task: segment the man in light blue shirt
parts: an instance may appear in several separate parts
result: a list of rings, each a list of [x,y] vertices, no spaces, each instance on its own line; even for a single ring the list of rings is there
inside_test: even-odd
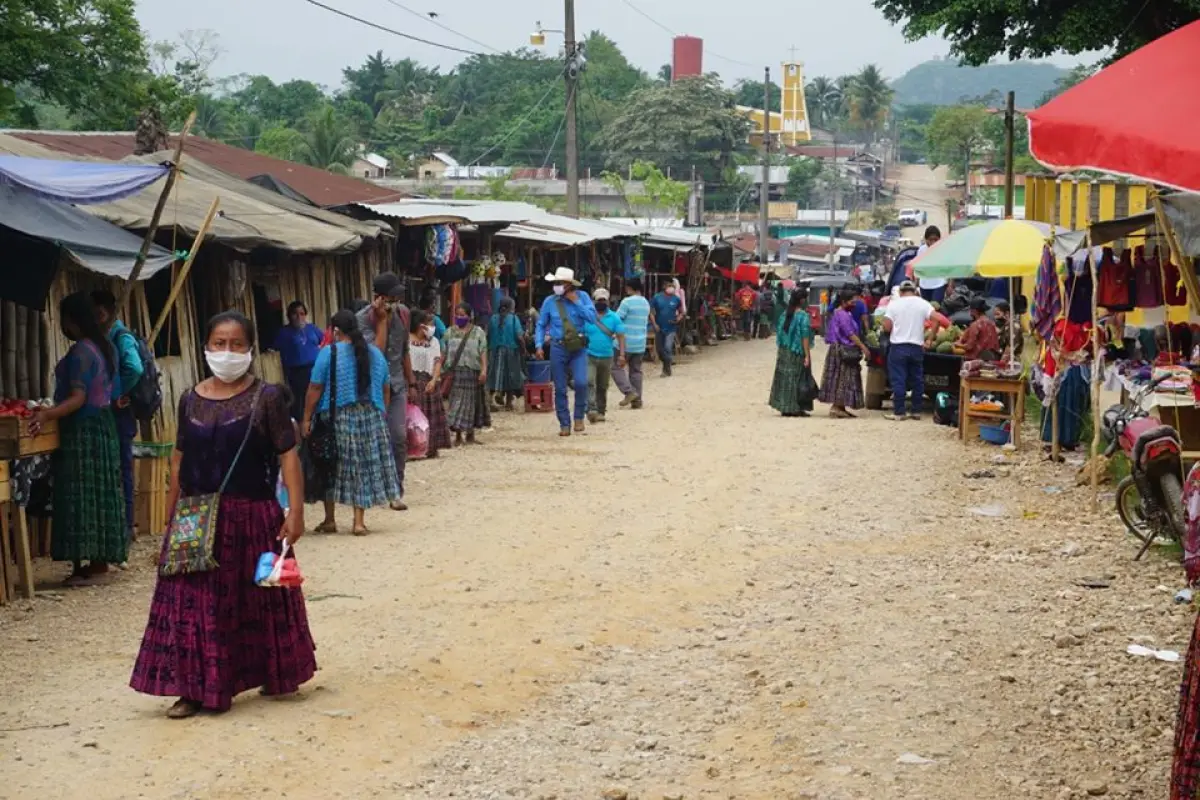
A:
[[[593,424],[605,421],[608,388],[614,367],[625,363],[626,340],[624,326],[618,314],[609,308],[610,293],[607,289],[599,288],[594,293],[597,321],[586,326],[588,341],[588,421]]]
[[[555,410],[560,426],[560,436],[570,436],[572,432],[572,417],[567,390],[568,374],[572,379],[575,391],[574,432],[584,434],[588,395],[588,361],[586,341],[586,327],[597,320],[596,310],[590,298],[579,290],[580,282],[575,281],[573,269],[559,267],[554,274],[546,275],[545,280],[553,284],[553,293],[543,301],[536,329],[537,358],[544,361],[546,345],[549,345],[551,366],[555,389]]]
[[[616,313],[624,325],[626,365],[615,365],[612,371],[613,381],[624,396],[619,406],[640,409],[643,403],[643,364],[646,348],[651,309],[643,293],[644,287],[641,278],[631,278],[626,282],[625,289],[626,296]]]

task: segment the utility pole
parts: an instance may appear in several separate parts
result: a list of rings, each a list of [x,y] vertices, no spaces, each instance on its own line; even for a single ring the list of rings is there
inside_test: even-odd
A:
[[[1011,219],[1014,213],[1015,191],[1014,160],[1015,132],[1015,92],[1010,90],[1007,94],[1005,117],[1005,132],[1006,136],[1005,151],[1005,183],[1004,206],[1004,219]]]
[[[828,256],[828,264],[832,267],[835,262],[836,247],[835,240],[836,210],[838,189],[840,181],[840,175],[838,167],[838,150],[836,131],[833,138],[833,147],[834,155],[832,164],[833,166],[830,185],[830,226]]]
[[[576,63],[577,42],[575,36],[575,15],[574,0],[565,0],[565,21],[564,30],[566,63],[564,72],[566,84],[565,136],[567,195],[567,215],[574,217],[579,217],[579,166],[576,109],[577,88],[580,65]]]
[[[768,66],[765,70],[764,87],[764,107],[763,111],[764,129],[763,143],[764,149],[762,172],[760,188],[760,214],[758,244],[758,257],[760,265],[767,265],[769,256],[768,247],[770,174],[771,128],[770,105],[770,69]]]

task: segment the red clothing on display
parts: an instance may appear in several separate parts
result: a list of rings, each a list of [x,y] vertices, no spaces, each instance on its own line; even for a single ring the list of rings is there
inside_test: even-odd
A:
[[[1112,311],[1129,311],[1134,309],[1132,294],[1132,267],[1128,258],[1123,253],[1122,260],[1116,261],[1112,248],[1105,247],[1099,266],[1099,283],[1097,293],[1097,304]]]
[[[1144,246],[1135,247],[1134,258],[1134,274],[1135,300],[1137,308],[1157,308],[1163,305],[1162,279],[1159,271],[1157,259],[1147,260],[1144,256]]]
[[[1071,322],[1060,318],[1055,324],[1053,330],[1053,341],[1061,343],[1061,348],[1064,355],[1070,355],[1086,348],[1090,343],[1092,327],[1090,322],[1082,324]],[[1056,373],[1056,361],[1053,354],[1053,348],[1047,348],[1045,358],[1045,371],[1048,376],[1054,377]]]

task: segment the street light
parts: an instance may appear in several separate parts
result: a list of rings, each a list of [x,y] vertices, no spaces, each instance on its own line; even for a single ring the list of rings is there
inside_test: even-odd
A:
[[[548,29],[543,28],[542,24],[538,20],[534,32],[530,34],[530,44],[535,47],[544,47],[546,40],[546,33],[556,33],[560,34],[564,33],[562,30]]]
[[[576,95],[577,84],[587,61],[583,44],[575,41],[575,0],[564,0],[564,30],[547,30],[537,21],[535,30],[530,36],[531,46],[540,47],[545,45],[547,33],[558,33],[563,35],[565,42],[565,62],[563,71],[566,87],[565,139],[567,182],[567,215],[579,217],[579,166],[576,113],[577,109]]]

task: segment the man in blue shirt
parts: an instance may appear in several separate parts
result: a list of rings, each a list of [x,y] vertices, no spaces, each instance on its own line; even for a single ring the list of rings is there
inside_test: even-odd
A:
[[[537,358],[544,361],[546,344],[550,346],[550,359],[555,389],[555,410],[560,426],[560,436],[570,436],[572,432],[572,416],[567,394],[567,381],[570,374],[575,389],[574,432],[585,433],[588,393],[588,362],[585,338],[587,324],[597,321],[596,310],[590,298],[579,290],[580,282],[575,281],[573,269],[559,267],[554,274],[546,275],[545,280],[553,284],[553,293],[543,301],[534,339],[538,343]]]
[[[307,306],[297,299],[289,304],[286,311],[287,324],[278,331],[272,346],[279,353],[285,379],[293,397],[292,418],[299,421],[303,416],[304,402],[313,368],[324,337],[324,332],[309,320]]]
[[[625,285],[626,297],[621,303],[617,313],[625,329],[625,344],[626,366],[619,364],[612,369],[613,381],[624,396],[620,407],[643,408],[643,362],[645,355],[651,310],[649,301],[644,297],[642,280],[638,278],[630,278]]]
[[[605,421],[607,402],[607,390],[615,364],[625,366],[626,341],[624,327],[619,315],[609,308],[610,293],[607,289],[599,288],[594,293],[597,320],[586,325],[588,359],[588,421],[593,424]],[[619,349],[614,350],[614,339]]]
[[[652,313],[651,319],[656,335],[656,347],[657,353],[662,362],[662,377],[671,377],[675,343],[679,322],[683,319],[682,300],[677,296],[674,284],[669,282],[650,302]]]
[[[134,507],[133,442],[139,430],[130,403],[129,394],[137,385],[144,373],[144,368],[135,337],[117,316],[116,310],[117,302],[115,296],[107,290],[96,290],[91,295],[99,326],[106,331],[117,355],[118,375],[114,385],[114,399],[113,407],[118,436],[123,495],[126,512],[127,537],[132,540],[134,521]]]

